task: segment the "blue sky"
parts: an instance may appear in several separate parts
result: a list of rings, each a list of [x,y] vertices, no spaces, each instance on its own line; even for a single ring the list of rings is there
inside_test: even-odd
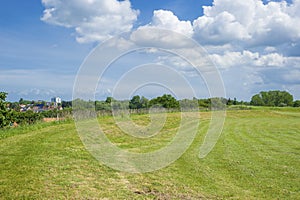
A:
[[[30,1],[4,0],[0,9],[0,90],[9,93],[8,100],[17,102],[20,98],[49,100],[53,96],[59,96],[66,100],[71,100],[75,77],[86,56],[99,44],[125,31],[134,32],[144,27],[151,27],[168,29],[192,38],[205,48],[218,68],[223,79],[227,97],[248,100],[255,94],[262,90],[285,90],[291,92],[296,99],[300,99],[300,1],[263,1],[258,0],[240,1],[218,0],[211,1],[205,0],[135,0],[120,2],[116,0],[76,0],[72,1],[56,0],[34,0]],[[113,76],[118,73],[123,64],[118,63],[105,78],[106,84],[99,98],[109,95],[117,78]],[[174,58],[160,55],[159,61],[171,65]],[[142,92],[145,96],[151,97],[156,94],[149,89]],[[199,92],[197,98],[205,97],[206,93]],[[193,82],[193,76],[185,77]],[[158,61],[157,56],[150,61]],[[145,41],[150,38],[138,38]],[[183,73],[191,69],[184,68]]]

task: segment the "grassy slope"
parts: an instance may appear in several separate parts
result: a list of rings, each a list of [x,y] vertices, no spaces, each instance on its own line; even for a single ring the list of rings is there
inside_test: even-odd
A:
[[[198,159],[199,148],[208,126],[209,113],[201,113],[203,120],[199,132],[194,142],[185,154],[178,160],[166,168],[155,172],[143,174],[129,174],[113,170],[101,164],[86,151],[77,134],[74,124],[70,122],[25,128],[20,128],[3,132],[0,141],[0,198],[7,199],[25,198],[36,199],[84,199],[88,198],[129,199],[153,199],[157,198],[166,199],[230,198],[237,199],[297,199],[300,195],[300,112],[295,110],[267,110],[262,109],[247,111],[228,111],[223,133],[214,150],[204,159]],[[150,140],[129,139],[129,136],[123,135],[114,124],[113,118],[107,117],[103,118],[99,121],[110,139],[123,148],[128,148],[134,151],[147,151],[160,148],[168,142],[176,131],[177,123],[180,120],[176,112],[168,115],[166,125],[161,134]],[[134,116],[136,122],[142,124],[150,120],[145,116]]]

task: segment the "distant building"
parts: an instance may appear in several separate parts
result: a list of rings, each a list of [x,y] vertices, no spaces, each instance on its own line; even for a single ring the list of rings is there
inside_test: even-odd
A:
[[[60,97],[55,97],[51,98],[51,103],[55,103],[53,104],[57,106],[58,104],[62,104],[60,103],[62,102]]]

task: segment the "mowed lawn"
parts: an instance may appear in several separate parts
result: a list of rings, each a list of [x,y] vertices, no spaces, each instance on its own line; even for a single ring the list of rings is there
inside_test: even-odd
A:
[[[20,127],[0,132],[0,199],[300,199],[300,109],[280,109],[276,110],[264,109],[254,110],[228,111],[222,134],[212,152],[203,159],[198,159],[199,149],[209,125],[210,113],[206,112],[200,113],[201,121],[198,133],[190,148],[184,153],[182,157],[167,167],[154,172],[139,174],[133,174],[117,171],[105,166],[91,156],[82,143],[76,131],[73,121],[56,123],[40,124],[29,127]],[[179,113],[169,113],[163,130],[153,138],[143,139],[133,138],[123,133],[116,125],[112,117],[99,118],[99,122],[110,140],[120,147],[135,152],[145,152],[161,148],[171,141],[179,126],[180,118]],[[132,118],[138,125],[147,124],[150,118],[146,115],[136,115]]]

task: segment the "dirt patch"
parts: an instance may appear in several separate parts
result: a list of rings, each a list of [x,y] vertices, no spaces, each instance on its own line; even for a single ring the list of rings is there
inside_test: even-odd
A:
[[[44,123],[45,122],[49,122],[58,121],[64,120],[64,118],[43,118]]]
[[[141,191],[137,190],[132,193],[134,193],[138,195],[141,195],[141,197],[151,197],[155,199],[156,200],[170,200],[174,199],[191,200],[195,200],[206,199],[205,197],[201,195],[197,196],[192,196],[188,194],[170,194],[159,192],[158,190],[147,188],[145,188]]]

